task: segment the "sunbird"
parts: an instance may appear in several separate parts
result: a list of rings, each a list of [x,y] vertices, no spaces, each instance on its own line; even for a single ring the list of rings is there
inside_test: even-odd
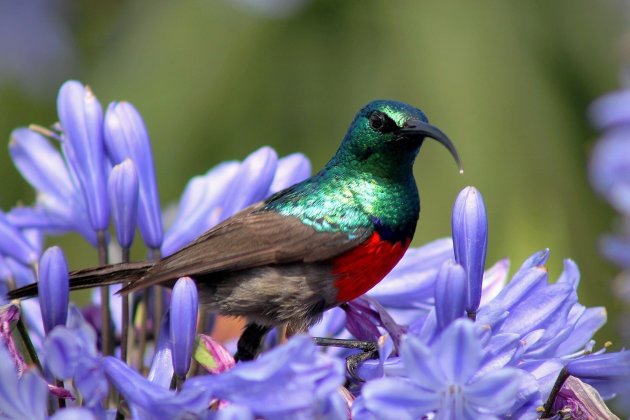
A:
[[[430,124],[422,111],[405,103],[389,100],[378,100],[369,103],[357,113],[334,156],[317,174],[243,210],[210,229],[181,250],[156,262],[122,263],[75,271],[70,274],[71,290],[125,282],[129,284],[118,293],[129,293],[153,286],[173,287],[178,277],[189,276],[196,281],[200,302],[210,310],[224,315],[246,317],[248,324],[238,344],[237,360],[250,360],[256,356],[266,333],[272,327],[286,324],[289,333],[303,332],[320,319],[324,311],[359,297],[381,281],[404,255],[414,235],[420,211],[420,200],[412,168],[425,137],[435,139],[447,148],[461,169],[461,161],[454,145],[442,131]],[[8,293],[11,299],[28,297],[37,295],[37,285],[33,284]]]

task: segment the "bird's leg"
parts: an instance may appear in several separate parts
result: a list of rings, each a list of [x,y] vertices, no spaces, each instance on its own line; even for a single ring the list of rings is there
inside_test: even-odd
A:
[[[353,349],[359,349],[363,352],[351,355],[346,358],[346,365],[348,373],[351,378],[359,382],[364,382],[364,380],[356,374],[355,370],[361,363],[369,359],[376,358],[379,356],[377,343],[369,341],[352,340],[331,338],[313,337],[315,344],[321,346],[329,346]]]
[[[250,323],[246,327],[238,341],[237,346],[237,351],[234,357],[235,361],[244,361],[253,360],[259,352],[262,345],[262,341],[267,332],[271,329],[267,326],[262,326],[254,323]]]

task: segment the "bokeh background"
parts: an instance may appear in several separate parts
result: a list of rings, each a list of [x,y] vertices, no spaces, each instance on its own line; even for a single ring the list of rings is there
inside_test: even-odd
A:
[[[130,100],[143,114],[152,139],[162,204],[176,201],[189,178],[226,159],[241,159],[262,145],[271,145],[282,155],[297,151],[307,154],[316,170],[333,154],[357,109],[376,98],[398,99],[418,106],[455,141],[464,162],[465,174],[461,177],[447,152],[436,143],[425,144],[415,167],[423,205],[415,246],[450,233],[450,208],[460,188],[475,185],[485,198],[489,216],[490,233],[488,263],[510,256],[514,270],[533,252],[548,246],[553,252],[549,266],[552,279],[559,275],[564,257],[577,260],[583,274],[579,299],[588,306],[607,305],[611,319],[598,341],[616,340],[615,316],[620,307],[609,286],[617,270],[602,259],[597,250],[597,237],[614,226],[615,214],[591,190],[587,177],[588,155],[596,136],[587,119],[587,107],[597,96],[618,87],[626,13],[621,2],[577,0],[483,1],[441,1],[235,0],[139,1],[0,0],[0,133],[7,141],[13,128],[31,123],[49,125],[56,121],[55,99],[59,85],[72,77],[90,85],[104,105],[113,100]],[[20,202],[32,202],[33,193],[14,168],[7,153],[0,153],[0,207],[5,210]],[[77,235],[55,240],[66,248],[73,269],[95,264],[96,256]]]

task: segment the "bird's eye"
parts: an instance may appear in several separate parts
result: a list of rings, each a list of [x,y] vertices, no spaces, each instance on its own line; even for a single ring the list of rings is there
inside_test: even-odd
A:
[[[381,112],[376,111],[370,114],[369,119],[370,127],[375,130],[379,132],[384,133],[391,131],[396,125],[391,119]]]

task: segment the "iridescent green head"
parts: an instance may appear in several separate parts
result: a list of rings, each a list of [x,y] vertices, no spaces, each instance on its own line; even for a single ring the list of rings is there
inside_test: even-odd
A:
[[[330,163],[350,165],[356,169],[363,169],[375,173],[379,172],[383,175],[392,175],[410,171],[423,140],[428,137],[438,141],[448,148],[461,169],[460,159],[454,146],[446,135],[429,123],[425,114],[420,110],[410,105],[401,102],[386,100],[377,100],[370,103],[360,110],[351,125],[335,157]]]

